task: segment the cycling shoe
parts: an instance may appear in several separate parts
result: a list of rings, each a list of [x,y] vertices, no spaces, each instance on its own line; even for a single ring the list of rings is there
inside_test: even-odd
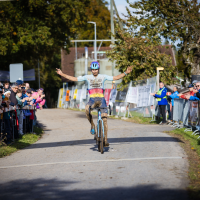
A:
[[[95,127],[92,127],[90,132],[93,136],[95,133]]]

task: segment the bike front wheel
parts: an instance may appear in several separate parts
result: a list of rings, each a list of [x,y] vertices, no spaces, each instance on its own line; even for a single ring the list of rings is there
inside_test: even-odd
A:
[[[100,121],[99,126],[99,131],[100,135],[99,133],[100,137],[99,140],[100,138],[99,144],[100,142],[100,150],[102,155],[104,153],[103,144],[104,138],[103,137],[103,133],[102,124]]]

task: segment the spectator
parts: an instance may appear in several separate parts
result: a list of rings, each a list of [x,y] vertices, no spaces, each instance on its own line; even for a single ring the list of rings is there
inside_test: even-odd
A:
[[[25,83],[25,88],[26,90],[30,89],[30,87],[29,83]]]
[[[159,85],[160,87],[159,92],[158,90],[157,94],[153,93],[150,94],[155,97],[158,102],[159,109],[161,114],[163,118],[162,122],[159,124],[163,125],[167,123],[166,120],[166,105],[168,104],[167,99],[167,95],[166,97],[167,90],[164,86],[164,83],[161,82]]]
[[[14,130],[15,139],[16,137],[17,139],[19,135],[18,134],[18,130],[17,121],[18,123],[17,112],[15,111],[13,111],[9,114],[11,114],[11,128],[15,129]],[[16,95],[18,88],[19,87],[15,84],[14,83],[11,87],[11,91],[10,98],[11,104],[9,104],[16,107],[18,103],[17,98],[16,100]],[[15,121],[17,123],[14,123],[14,119]]]
[[[32,93],[31,89],[27,89],[26,92],[25,97],[28,97],[29,98],[26,104],[24,105],[28,104],[29,105],[33,105],[32,99],[33,101]]]
[[[200,82],[197,82],[196,86],[197,90],[197,93],[195,90],[196,94],[196,96],[199,100],[200,98],[200,85],[199,87],[200,83]]]
[[[31,131],[29,132],[33,131],[33,124],[35,124],[34,119],[35,121],[35,112],[34,110],[29,110],[30,108],[32,109],[32,106],[26,109],[25,110],[24,105],[33,105],[33,100],[35,97],[35,102],[38,106],[40,109],[45,101],[44,97],[46,96],[43,93],[43,88],[39,89],[35,96],[32,96],[32,92],[34,92],[34,89],[33,91],[28,87],[30,87],[28,83],[26,84],[22,82],[24,81],[19,80],[15,82],[17,83],[11,85],[10,91],[9,88],[9,82],[5,81],[4,85],[0,84],[0,132],[1,134],[3,130],[3,134],[1,136],[1,142],[3,138],[6,144],[10,144],[13,136],[12,134],[14,130],[14,134],[15,138],[18,138],[18,133],[22,134],[26,132],[26,130]],[[25,129],[23,129],[23,116],[25,120],[26,119]],[[10,106],[14,106],[14,110],[9,111]],[[4,122],[4,129],[2,129],[2,122]],[[5,86],[5,93],[3,90]],[[18,105],[19,107],[21,109],[18,109]],[[22,131],[24,130],[25,132]]]
[[[172,120],[171,111],[171,107],[170,109],[171,105],[171,99],[168,95],[167,100],[168,104],[167,105],[168,119],[168,120]]]
[[[23,131],[23,110],[18,110],[17,111],[17,116],[19,120],[19,134],[23,135],[24,134]],[[18,102],[18,104],[20,108],[21,109],[23,108],[23,103],[28,99],[26,98],[21,99],[22,95],[22,90],[18,89],[16,94],[16,98]]]
[[[187,94],[186,99],[193,101],[198,100],[200,100],[196,95],[199,91],[200,93],[200,82],[196,82],[196,86],[195,84],[196,88],[194,90],[193,88],[194,95],[192,96],[188,95]]]
[[[2,134],[2,128],[1,124],[2,126],[3,112],[4,108],[3,107],[1,104],[2,104],[2,97],[3,91],[1,87],[0,89],[0,134]],[[1,139],[3,136],[4,135],[1,135]]]
[[[195,88],[196,87],[196,83],[199,81],[195,80],[192,82],[192,84]]]
[[[173,114],[174,100],[175,98],[179,98],[178,93],[179,95],[178,91],[178,87],[176,86],[174,86],[173,90],[173,94],[169,95],[169,96],[172,100],[171,99],[172,105],[171,118],[173,121]]]
[[[190,100],[200,100],[200,82],[197,82],[196,85],[196,89],[194,90],[194,94],[195,93],[193,97],[191,95],[189,99]]]
[[[189,95],[191,96],[195,96],[193,95],[195,94],[193,90],[194,90],[194,88],[193,84],[191,84],[188,86],[190,93]],[[179,97],[183,99],[187,99],[186,96],[187,95],[184,95],[181,93],[177,95],[179,96]]]
[[[11,87],[11,89],[10,100],[13,106],[16,105],[17,105],[18,101],[17,103],[16,95],[18,88],[19,87],[15,84],[14,83]]]
[[[8,90],[7,92],[4,92],[4,97],[5,95],[4,101],[7,105],[8,108],[11,102],[10,99],[11,91]]]
[[[11,127],[10,122],[10,115],[9,106],[10,102],[9,98],[11,93],[12,92],[8,91],[4,93],[4,97],[3,102],[5,103],[4,105],[4,109],[3,118],[5,126],[3,137],[4,138],[6,139],[4,141],[7,143],[5,144],[10,144],[11,142],[12,135],[11,134],[10,125]]]
[[[41,88],[38,90],[39,91],[32,94],[32,95],[34,98],[34,103],[36,104],[36,108],[38,109],[42,109],[42,107],[45,103],[45,98],[44,100],[45,94],[43,94],[43,88]]]
[[[18,87],[18,89],[21,89],[21,87],[23,83],[23,81],[21,80],[17,80],[16,83]]]
[[[10,90],[10,86],[9,81],[5,81],[4,84],[4,93]]]

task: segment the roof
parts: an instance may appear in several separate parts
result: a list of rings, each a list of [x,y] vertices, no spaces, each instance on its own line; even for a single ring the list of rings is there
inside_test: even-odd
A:
[[[163,46],[158,46],[158,48],[160,52],[160,53],[164,53],[168,55],[171,55],[172,59],[172,65],[175,66],[176,66],[176,60],[174,50],[172,47],[172,45],[161,45]]]

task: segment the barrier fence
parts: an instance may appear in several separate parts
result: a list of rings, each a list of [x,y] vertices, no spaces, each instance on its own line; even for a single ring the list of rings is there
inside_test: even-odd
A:
[[[173,122],[170,124],[174,127],[181,128],[186,127],[185,132],[190,131],[195,131],[191,134],[193,135],[195,135],[199,134],[200,128],[200,118],[199,120],[200,112],[200,101],[193,101],[182,99],[174,99],[173,116]],[[200,136],[197,138],[200,139]]]
[[[1,109],[0,115],[7,112],[10,112],[11,119],[9,119],[9,125],[11,126],[7,127],[6,127],[8,124],[6,124],[6,119],[5,121],[4,117],[0,124],[1,141],[5,140],[4,139],[3,137],[6,137],[7,131],[5,134],[6,128],[9,128],[11,130],[10,135],[12,135],[12,139],[13,141],[19,136],[16,136],[16,130],[18,130],[20,125],[24,126],[23,127],[23,132],[24,134],[28,132],[31,133],[33,133],[33,127],[35,126],[36,122],[36,116],[35,114],[36,110],[36,106],[34,105],[27,105],[22,108],[19,108],[19,106],[9,106],[9,108],[5,107],[3,112]],[[20,119],[20,116],[22,116],[22,119]],[[19,114],[16,113],[19,112]],[[24,120],[22,121],[19,120]],[[23,111],[23,115],[22,113]]]
[[[111,84],[106,84],[105,89],[104,96],[109,109],[109,115],[116,115],[122,117],[136,116],[153,117],[155,114],[156,102],[150,94],[151,93],[156,91],[156,77],[152,78],[138,81],[132,81],[127,88],[122,91],[117,91],[117,84],[111,90]],[[89,96],[88,94],[86,85],[78,85],[68,88],[63,88],[59,90],[59,94],[57,107],[62,108],[72,108],[85,109],[86,104],[89,100]]]
[[[138,81],[134,81],[129,84],[129,86],[122,91],[118,91],[115,86],[112,90],[111,86],[105,87],[104,97],[105,97],[107,105],[109,109],[109,114],[112,115],[122,117],[135,117],[133,116],[151,117],[153,121],[155,116],[160,117],[159,108],[156,99],[149,94],[156,92],[156,77],[152,77],[154,78]],[[200,112],[200,101],[191,101],[183,99],[174,99],[173,114],[173,122],[169,123],[174,127],[180,128],[183,127],[189,128],[184,131],[195,130],[193,134],[197,135],[200,130],[200,118],[199,120]],[[85,107],[89,100],[89,96],[85,85],[81,85],[68,88],[64,89],[60,89],[59,94],[58,103],[58,107],[63,108],[76,108],[81,110],[86,108]]]

